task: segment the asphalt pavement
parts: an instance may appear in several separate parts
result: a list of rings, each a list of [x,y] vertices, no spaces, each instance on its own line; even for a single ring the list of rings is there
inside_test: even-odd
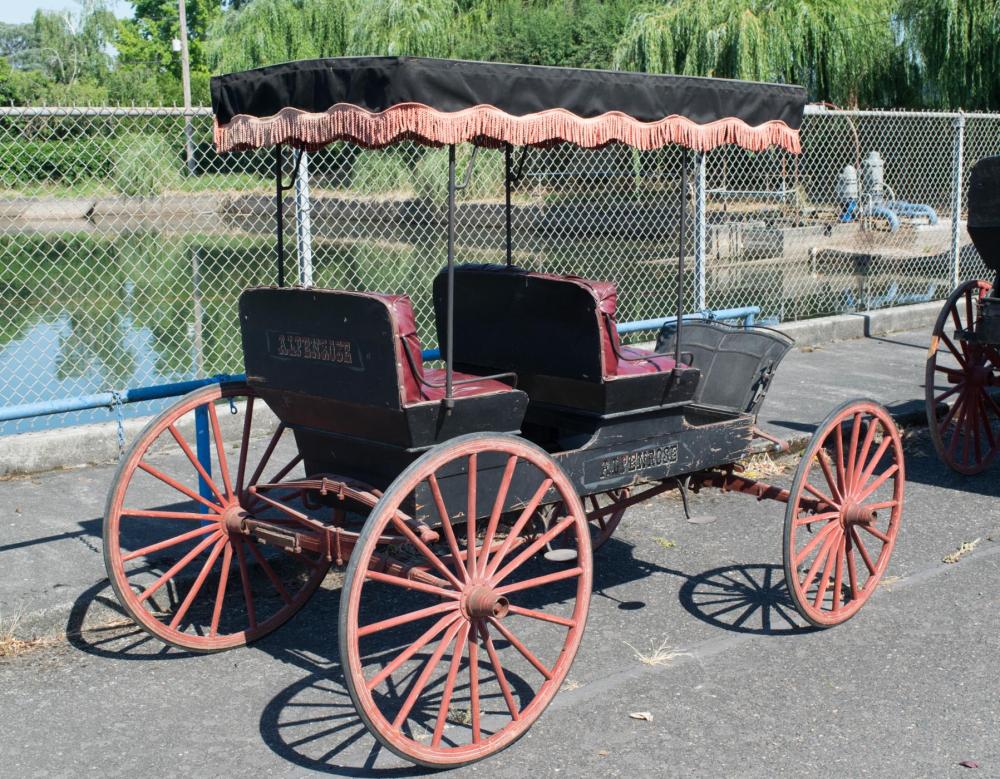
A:
[[[695,497],[694,511],[718,518],[709,525],[687,523],[677,498],[669,494],[630,509],[620,530],[595,557],[595,590],[584,641],[562,692],[525,737],[505,752],[451,774],[501,776],[1000,776],[1000,686],[996,672],[1000,654],[1000,466],[977,477],[958,477],[937,462],[925,429],[906,431],[907,489],[903,524],[886,580],[856,618],[828,631],[806,629],[792,611],[780,566],[783,505],[706,491]],[[355,717],[339,669],[336,620],[341,575],[333,572],[308,605],[286,626],[251,647],[203,657],[166,649],[119,619],[101,561],[100,518],[113,467],[44,474],[0,484],[5,499],[0,507],[0,620],[21,613],[20,635],[53,637],[0,662],[0,776],[138,775],[189,776],[267,775],[424,776],[381,748]],[[840,401],[854,395],[871,396],[905,412],[919,408],[926,334],[918,333],[838,343],[788,355],[759,419],[768,431],[801,440]],[[788,484],[795,458],[777,461],[773,482]],[[950,565],[942,560],[970,541],[974,549]]]

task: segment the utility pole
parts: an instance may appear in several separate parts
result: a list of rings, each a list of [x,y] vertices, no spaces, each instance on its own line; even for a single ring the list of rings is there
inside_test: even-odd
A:
[[[189,52],[185,0],[178,0],[180,47],[184,112],[184,126],[187,168],[190,176],[194,176],[196,171],[196,164],[194,155],[193,132],[191,117],[191,97]]]

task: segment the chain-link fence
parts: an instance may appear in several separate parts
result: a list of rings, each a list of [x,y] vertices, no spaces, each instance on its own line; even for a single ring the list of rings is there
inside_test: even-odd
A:
[[[802,130],[803,154],[751,153],[732,148],[701,155],[670,149],[641,153],[618,145],[591,151],[566,146],[527,151],[512,197],[513,258],[516,265],[617,281],[620,321],[654,318],[673,312],[678,245],[681,164],[688,163],[688,310],[757,306],[770,323],[945,297],[955,280],[985,275],[960,219],[968,171],[983,156],[1000,153],[1000,116],[809,110]],[[0,109],[0,408],[243,370],[235,303],[243,288],[275,282],[274,153],[270,150],[218,156],[211,148],[211,112],[168,109]],[[407,144],[376,152],[337,143],[307,157],[309,192],[286,192],[286,261],[291,281],[297,274],[304,216],[309,215],[310,266],[314,285],[410,293],[426,347],[434,344],[430,283],[444,262],[447,151]],[[457,211],[457,259],[465,263],[505,261],[503,151],[481,150]],[[109,418],[98,410],[0,423],[0,434]],[[292,175],[293,155],[282,156],[286,181]],[[461,148],[458,165],[467,163],[472,149]],[[141,404],[132,414],[150,413],[150,404]]]

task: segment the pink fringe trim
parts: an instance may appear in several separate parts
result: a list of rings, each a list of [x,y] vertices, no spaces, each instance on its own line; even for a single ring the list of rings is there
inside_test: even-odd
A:
[[[381,148],[405,139],[431,145],[446,145],[472,141],[482,145],[545,146],[565,141],[584,148],[600,147],[616,141],[645,151],[673,144],[704,152],[730,143],[751,151],[762,151],[774,145],[796,154],[801,151],[799,133],[779,120],[752,127],[738,118],[728,118],[701,125],[676,114],[655,122],[642,122],[617,111],[591,118],[583,118],[563,109],[553,109],[523,116],[512,116],[491,105],[480,105],[455,112],[442,112],[420,103],[401,103],[376,114],[352,104],[338,103],[323,113],[309,113],[293,108],[282,109],[278,114],[264,119],[240,114],[224,125],[214,124],[215,147],[220,153],[266,147],[282,143],[313,150],[336,141],[350,141],[369,148]]]

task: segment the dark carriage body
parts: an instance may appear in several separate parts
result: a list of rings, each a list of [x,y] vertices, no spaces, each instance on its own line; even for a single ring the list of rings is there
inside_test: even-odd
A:
[[[671,339],[662,335],[656,352],[621,344],[616,333],[614,284],[479,264],[456,269],[455,344],[455,396],[451,409],[442,402],[441,371],[424,371],[410,303],[407,297],[317,289],[257,288],[243,293],[240,309],[247,382],[293,432],[308,473],[337,474],[384,490],[408,464],[436,444],[470,432],[518,433],[549,452],[563,468],[582,497],[734,463],[749,452],[756,412],[774,367],[791,341],[749,330],[726,327],[724,337],[711,337],[721,326],[685,328],[681,350],[688,363],[675,364]],[[468,474],[460,468],[439,478],[446,498],[465,494]],[[502,473],[504,462],[484,460],[477,465],[485,496]],[[445,274],[434,284],[440,340],[447,349],[443,311]],[[711,375],[742,400],[728,405],[705,382]],[[511,496],[531,495],[536,487],[516,473]],[[490,376],[516,376],[517,389]],[[484,497],[478,509],[486,517],[491,507]],[[430,507],[429,493],[415,502]]]
[[[974,332],[966,336],[985,344],[1000,345],[1000,156],[981,159],[973,168],[970,177],[968,200],[968,231],[984,264],[995,273],[991,294],[979,302],[979,315]]]

